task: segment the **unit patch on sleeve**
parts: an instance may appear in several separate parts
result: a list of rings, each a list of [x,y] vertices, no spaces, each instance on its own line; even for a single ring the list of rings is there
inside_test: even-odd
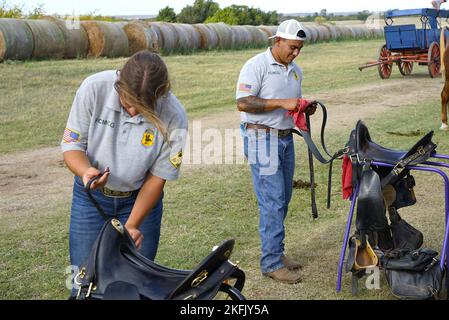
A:
[[[174,157],[170,158],[170,161],[173,166],[177,169],[179,169],[182,163],[182,159],[183,155],[182,149],[181,151],[177,153]]]
[[[147,129],[143,135],[142,140],[141,139],[142,145],[144,145],[145,147],[149,147],[153,145],[154,141],[154,131],[150,129]]]
[[[64,142],[67,143],[76,143],[80,141],[80,133],[76,131],[69,128],[66,128],[64,132],[63,139]]]

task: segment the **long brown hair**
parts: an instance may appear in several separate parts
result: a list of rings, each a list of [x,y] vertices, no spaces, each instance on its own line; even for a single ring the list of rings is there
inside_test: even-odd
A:
[[[156,111],[157,100],[167,94],[170,89],[170,84],[167,67],[159,55],[149,51],[141,51],[136,53],[128,60],[120,71],[118,79],[114,86],[120,97],[132,106],[159,130],[167,141],[167,130],[164,123],[160,119]]]

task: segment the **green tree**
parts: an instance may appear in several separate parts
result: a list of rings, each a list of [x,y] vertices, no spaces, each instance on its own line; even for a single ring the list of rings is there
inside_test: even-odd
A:
[[[156,19],[158,21],[172,22],[176,22],[176,14],[173,8],[166,6],[166,7],[160,10]]]
[[[38,4],[37,7],[33,8],[32,10],[27,16],[28,19],[39,19],[46,15],[46,13],[44,9],[44,4]]]
[[[206,20],[206,22],[222,22],[233,25],[274,25],[278,24],[278,15],[276,11],[264,12],[259,9],[251,8],[244,6],[233,5],[222,9],[218,10],[214,15]]]
[[[320,12],[319,16],[324,17],[322,18],[327,18],[327,9],[322,9]]]
[[[219,9],[219,4],[211,0],[203,1],[205,0],[196,0],[192,6],[187,6],[181,10],[181,11],[177,16],[177,21],[183,23],[188,23],[192,24],[197,23],[202,23],[215,14]]]
[[[15,5],[11,7],[8,4],[6,0],[4,0],[0,2],[0,18],[23,18],[23,5]]]
[[[239,24],[239,20],[235,13],[230,6],[226,8],[218,10],[215,14],[207,19],[206,19],[205,23],[214,23],[223,22],[229,25],[237,25]]]
[[[368,10],[365,10],[361,12],[358,12],[357,17],[358,20],[366,21],[367,19],[371,14]]]

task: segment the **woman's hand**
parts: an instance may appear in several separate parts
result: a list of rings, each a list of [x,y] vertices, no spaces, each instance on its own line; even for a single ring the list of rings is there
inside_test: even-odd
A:
[[[142,240],[143,242],[144,237],[140,231],[136,228],[129,226],[125,225],[126,228],[128,232],[134,241],[136,246],[138,250],[140,250],[142,245]]]
[[[90,167],[83,173],[82,178],[83,184],[86,186],[89,181],[90,180],[95,177],[101,174],[101,172],[97,169],[93,167]],[[109,168],[106,168],[103,174],[99,179],[94,181],[91,185],[91,189],[94,189],[103,188],[104,186],[107,182],[110,172],[109,173]]]

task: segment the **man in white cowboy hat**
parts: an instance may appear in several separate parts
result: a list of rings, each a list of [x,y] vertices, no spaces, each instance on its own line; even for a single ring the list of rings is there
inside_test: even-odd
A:
[[[286,20],[280,24],[277,30],[273,46],[247,61],[241,70],[237,86],[236,96],[238,109],[241,113],[241,130],[244,141],[244,152],[250,164],[253,180],[254,189],[258,200],[260,216],[259,233],[261,240],[261,254],[260,265],[262,273],[266,276],[280,282],[292,284],[302,281],[298,271],[302,266],[284,254],[284,247],[285,229],[284,224],[292,194],[295,159],[292,130],[295,126],[293,119],[287,116],[289,111],[295,111],[302,107],[310,105],[309,101],[302,99],[301,87],[302,77],[302,72],[298,65],[293,62],[300,52],[306,39],[306,34],[301,24],[295,20]],[[307,109],[306,113],[311,115],[316,111],[316,105]]]

